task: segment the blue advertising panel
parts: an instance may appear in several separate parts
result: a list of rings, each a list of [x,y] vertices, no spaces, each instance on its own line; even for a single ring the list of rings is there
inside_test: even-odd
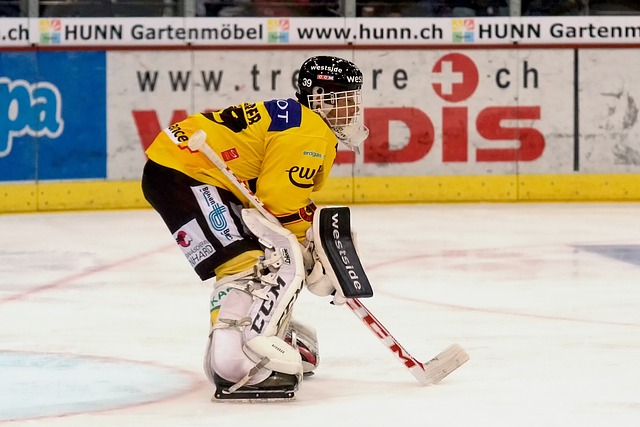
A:
[[[101,178],[106,178],[106,52],[0,52],[0,181],[23,181]]]

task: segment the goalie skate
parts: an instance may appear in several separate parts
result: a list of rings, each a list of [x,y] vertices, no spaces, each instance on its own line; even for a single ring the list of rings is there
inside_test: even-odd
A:
[[[305,324],[294,318],[292,318],[287,326],[284,341],[298,351],[301,357],[304,376],[312,376],[319,363],[319,349],[317,335],[315,330],[312,326]]]
[[[211,400],[216,401],[258,402],[281,401],[294,399],[298,384],[297,376],[280,373],[274,371],[267,379],[255,385],[245,385],[234,391],[230,391],[234,384],[226,380],[215,374],[214,379],[216,390]]]

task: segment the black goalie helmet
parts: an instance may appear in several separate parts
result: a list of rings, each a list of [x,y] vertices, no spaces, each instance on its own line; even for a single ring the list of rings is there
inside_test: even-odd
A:
[[[298,89],[296,95],[300,103],[320,114],[330,126],[337,138],[350,148],[356,150],[368,136],[368,130],[364,125],[363,108],[361,90],[363,82],[363,75],[359,68],[351,62],[341,58],[330,56],[318,56],[307,59],[301,66],[298,77]]]

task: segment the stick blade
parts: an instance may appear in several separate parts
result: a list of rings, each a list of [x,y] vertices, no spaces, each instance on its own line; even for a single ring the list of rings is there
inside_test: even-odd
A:
[[[459,344],[452,344],[441,352],[428,362],[424,364],[426,377],[428,378],[430,384],[436,384],[471,359],[469,355]]]

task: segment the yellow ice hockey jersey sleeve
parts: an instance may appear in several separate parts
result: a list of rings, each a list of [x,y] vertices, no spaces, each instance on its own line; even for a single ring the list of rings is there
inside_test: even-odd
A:
[[[207,142],[237,176],[247,183],[270,211],[301,240],[310,224],[315,207],[310,199],[311,193],[322,188],[328,177],[336,157],[337,139],[329,127],[319,115],[292,99],[279,99],[262,102],[242,104],[218,111],[193,115],[181,122],[173,124],[164,130],[146,151],[147,156],[157,163],[178,170],[199,181],[227,189],[233,193],[248,207],[248,202],[231,182],[201,153],[188,150],[188,139],[196,131],[202,128],[207,134]]]

